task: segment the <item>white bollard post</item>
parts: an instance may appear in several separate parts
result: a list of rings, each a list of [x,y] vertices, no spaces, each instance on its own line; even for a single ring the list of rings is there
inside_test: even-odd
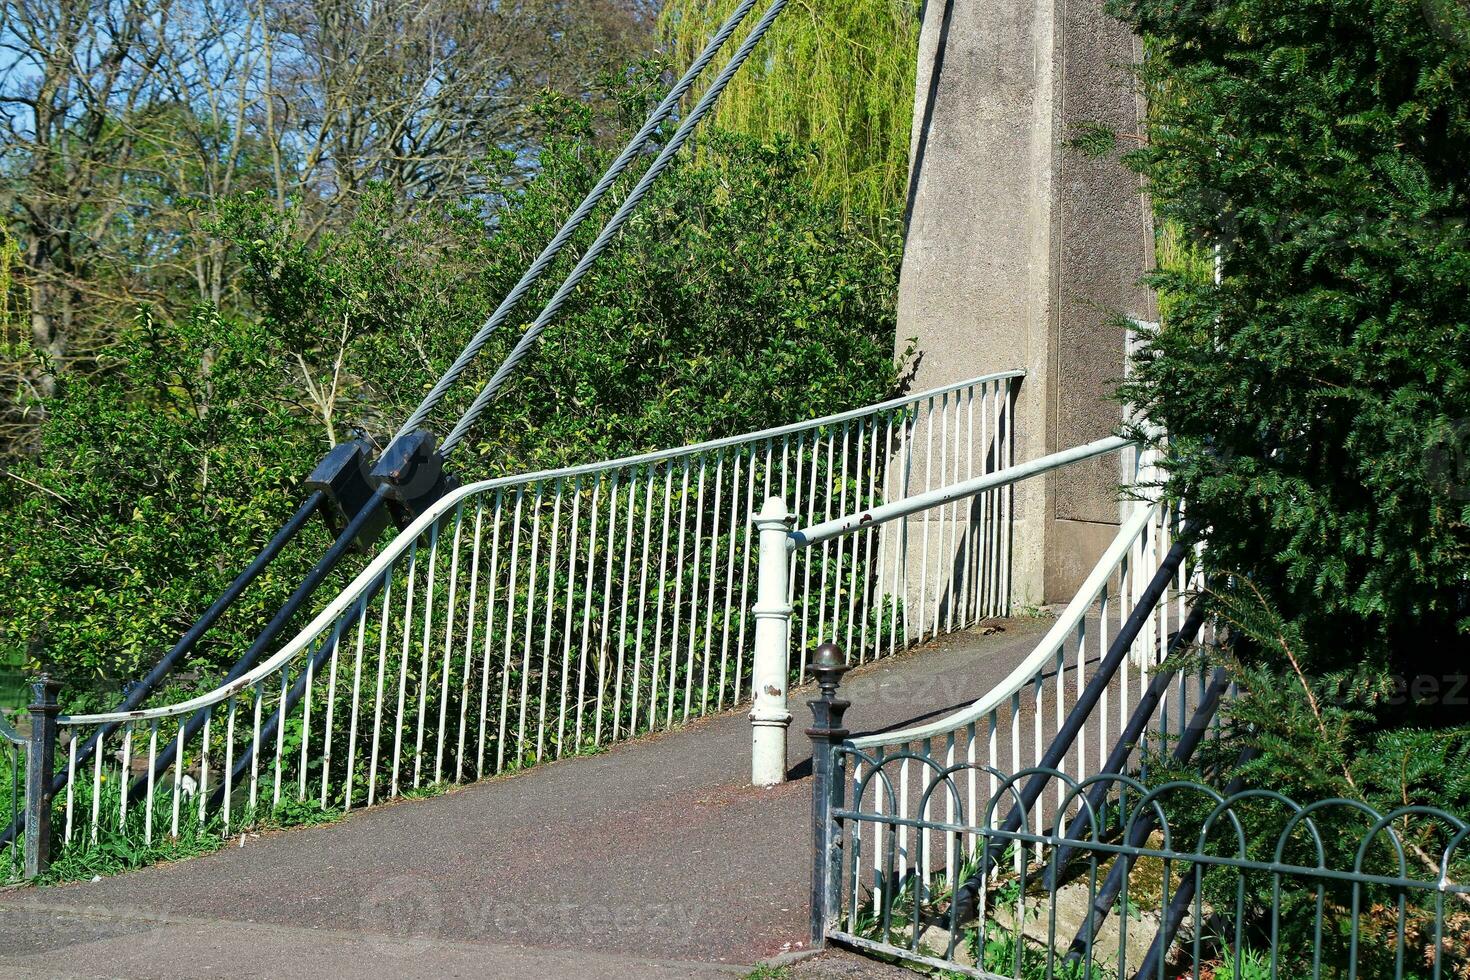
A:
[[[770,497],[753,522],[759,533],[758,581],[756,603],[752,610],[755,621],[752,677],[754,701],[750,716],[752,724],[752,784],[758,786],[772,786],[786,781],[787,733],[792,717],[787,708],[787,684],[791,607],[788,600],[788,582],[789,570],[787,544],[790,527],[787,508],[781,497]]]

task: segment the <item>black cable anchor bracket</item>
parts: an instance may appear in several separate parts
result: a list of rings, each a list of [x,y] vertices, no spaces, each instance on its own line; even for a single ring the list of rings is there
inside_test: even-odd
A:
[[[445,471],[445,456],[438,448],[435,435],[427,429],[416,429],[395,439],[371,469],[367,478],[375,489],[385,497],[394,522],[402,530],[429,509],[446,494],[459,487],[460,478]]]
[[[322,517],[332,537],[337,539],[373,497],[373,485],[370,480],[373,446],[365,439],[359,438],[337,444],[321,459],[305,482],[305,489],[322,494]],[[354,550],[366,552],[387,527],[387,517],[380,512],[371,517],[353,543]]]

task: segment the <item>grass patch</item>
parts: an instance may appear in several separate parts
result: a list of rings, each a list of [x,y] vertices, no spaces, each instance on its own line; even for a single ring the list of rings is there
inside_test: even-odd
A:
[[[342,819],[342,811],[322,806],[314,800],[288,800],[258,816],[250,814],[225,837],[221,818],[216,814],[201,822],[194,808],[181,809],[178,835],[170,833],[168,828],[155,833],[151,843],[143,844],[142,807],[130,812],[124,827],[100,830],[95,841],[88,835],[59,846],[47,871],[36,879],[36,884],[50,884],[107,877],[165,862],[192,858],[217,851],[244,834],[326,824]]]

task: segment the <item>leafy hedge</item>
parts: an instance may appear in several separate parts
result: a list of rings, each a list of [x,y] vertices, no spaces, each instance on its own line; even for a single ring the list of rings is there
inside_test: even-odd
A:
[[[61,671],[73,693],[89,679],[105,678],[96,700],[114,700],[117,683],[149,667],[295,507],[299,482],[329,442],[359,428],[382,441],[417,401],[600,174],[619,126],[560,99],[545,110],[557,124],[533,181],[489,212],[481,200],[440,211],[370,194],[347,232],[313,237],[305,211],[277,212],[265,200],[247,197],[218,205],[218,232],[243,254],[257,316],[229,318],[205,308],[176,318],[145,310],[103,372],[66,380],[49,406],[40,456],[15,466],[0,488],[0,650]],[[835,204],[813,193],[802,147],[717,135],[668,172],[451,465],[466,477],[533,469],[695,441],[858,405],[892,394],[898,240],[891,228],[878,237],[852,231]],[[279,562],[203,646],[193,666],[210,673],[232,660],[322,547],[324,533],[313,526],[306,543]],[[442,434],[538,308],[528,300],[431,424]],[[600,225],[596,215],[557,268],[566,269]],[[329,428],[321,406],[335,376],[338,391]],[[631,89],[629,115],[658,91]]]
[[[1219,251],[1221,282],[1182,271],[1159,271],[1153,283],[1171,296],[1170,315],[1124,391],[1167,430],[1172,492],[1186,499],[1228,614],[1250,635],[1238,719],[1255,725],[1249,738],[1266,751],[1256,775],[1289,793],[1470,802],[1470,767],[1464,765],[1470,688],[1452,696],[1470,638],[1470,121],[1470,16],[1459,0],[1130,0],[1115,8],[1152,42],[1142,77],[1154,100],[1147,142],[1130,157],[1147,177],[1157,210],[1202,249]]]

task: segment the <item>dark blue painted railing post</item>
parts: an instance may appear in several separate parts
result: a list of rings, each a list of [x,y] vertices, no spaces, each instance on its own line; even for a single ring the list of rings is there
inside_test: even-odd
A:
[[[835,644],[829,643],[817,647],[809,667],[820,685],[820,697],[807,701],[813,715],[813,725],[806,731],[812,743],[813,793],[812,825],[813,835],[813,857],[810,905],[811,944],[814,949],[824,947],[830,923],[838,910],[839,895],[834,887],[840,878],[841,854],[836,845],[840,837],[840,828],[831,815],[834,806],[841,807],[845,780],[836,758],[836,749],[850,734],[842,725],[844,715],[851,702],[836,697],[842,675],[848,670],[845,653]]]
[[[31,727],[27,752],[24,845],[24,873],[26,878],[34,878],[48,867],[51,832],[52,791],[51,780],[57,736],[58,694],[60,685],[44,673],[33,684],[33,702],[29,707]]]

